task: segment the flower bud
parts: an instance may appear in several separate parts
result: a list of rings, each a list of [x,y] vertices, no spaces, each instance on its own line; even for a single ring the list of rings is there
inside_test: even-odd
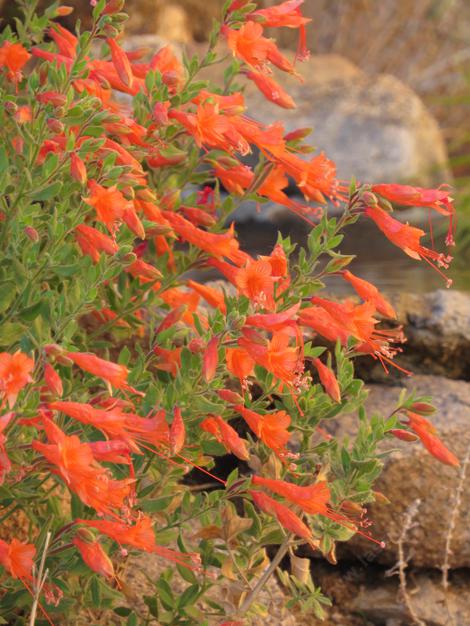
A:
[[[18,106],[15,102],[8,100],[4,103],[4,108],[7,113],[11,115],[15,115],[16,114],[18,110]]]
[[[411,405],[410,410],[418,414],[426,416],[431,415],[436,412],[436,408],[431,404],[424,402],[416,402]]]
[[[102,14],[105,15],[112,15],[119,12],[123,9],[125,1],[123,0],[109,0],[104,9]]]
[[[70,15],[74,10],[74,8],[70,6],[62,5],[56,8],[56,16],[59,17],[64,17]]]
[[[193,338],[189,343],[187,347],[193,354],[195,353],[199,353],[203,351],[205,347],[205,343],[202,339],[198,337],[199,338]]]
[[[72,178],[81,184],[85,185],[87,181],[87,172],[85,164],[83,161],[76,153],[72,153],[71,156],[70,171]]]
[[[217,391],[217,395],[223,400],[232,404],[243,404],[244,401],[240,394],[228,389],[222,389]]]
[[[396,438],[401,440],[404,441],[410,442],[418,440],[418,436],[411,432],[407,430],[403,429],[393,429],[388,432],[391,434]]]
[[[55,118],[49,118],[46,123],[47,123],[48,128],[54,133],[58,134],[62,134],[64,131],[64,126],[62,122]]]
[[[35,243],[39,241],[39,235],[38,231],[34,228],[30,226],[25,226],[24,231],[25,235],[32,241]]]

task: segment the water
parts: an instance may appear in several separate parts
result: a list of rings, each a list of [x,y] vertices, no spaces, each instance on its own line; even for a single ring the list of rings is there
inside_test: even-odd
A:
[[[409,257],[398,248],[389,242],[373,223],[365,219],[360,219],[357,223],[347,228],[344,239],[339,249],[343,254],[358,255],[348,268],[362,278],[371,282],[383,291],[390,293],[404,291],[415,293],[424,293],[445,287],[445,280],[424,261],[417,261]],[[237,224],[236,229],[243,249],[253,255],[269,253],[276,241],[278,231],[300,245],[306,247],[309,228],[303,221],[289,216],[280,220],[276,224],[251,220]],[[453,281],[453,288],[470,291],[470,258],[462,258],[462,254],[458,249],[454,249],[454,260],[447,274]],[[328,286],[338,293],[350,293],[350,287],[339,277],[329,277]],[[435,248],[443,249],[438,241]],[[422,222],[415,225],[427,228]]]

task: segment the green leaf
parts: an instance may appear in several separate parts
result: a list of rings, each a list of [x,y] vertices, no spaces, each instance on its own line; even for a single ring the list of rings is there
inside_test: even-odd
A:
[[[16,284],[13,282],[7,282],[0,284],[0,313],[6,311],[13,302],[16,296]]]
[[[182,608],[188,605],[194,604],[197,599],[199,595],[199,584],[193,584],[184,591],[180,598],[178,602],[178,608]]]
[[[0,325],[0,346],[9,346],[19,341],[25,330],[25,326],[17,322],[8,322]]]
[[[62,181],[57,181],[49,185],[32,196],[33,201],[46,201],[55,196],[58,195],[62,187]]]
[[[165,579],[161,577],[156,584],[157,591],[158,589],[159,598],[165,608],[170,610],[174,608],[175,602],[172,591],[168,583]]]

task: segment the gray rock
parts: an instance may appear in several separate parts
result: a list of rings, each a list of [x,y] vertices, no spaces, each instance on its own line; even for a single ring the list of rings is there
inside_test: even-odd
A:
[[[450,378],[460,378],[470,381],[470,294],[453,290],[438,290],[424,295],[404,294],[397,295],[393,300],[400,322],[404,325],[407,338],[404,360],[415,371],[444,375]]]
[[[397,560],[396,540],[400,533],[406,511],[413,502],[420,498],[421,504],[413,526],[407,535],[406,548],[412,564],[421,567],[441,567],[444,561],[446,539],[461,470],[442,464],[429,454],[419,442],[409,443],[392,439],[385,448],[395,450],[384,458],[384,471],[374,487],[390,500],[390,504],[374,503],[369,506],[368,517],[373,521],[372,534],[387,544],[385,550],[374,550],[371,542],[359,537],[346,544],[343,549],[367,561],[394,565]],[[436,427],[443,441],[462,461],[470,445],[470,431],[468,427],[470,412],[470,383],[450,380],[437,376],[414,376],[403,381],[402,386],[420,396],[432,396],[438,412],[429,419]],[[470,482],[467,478],[464,484],[459,508],[456,517],[451,547],[450,564],[451,568],[470,567]],[[371,385],[367,406],[368,414],[389,415],[396,406],[400,388],[380,385]],[[348,415],[339,419],[333,434],[353,436],[357,430],[357,415]]]
[[[470,606],[468,599],[470,592],[470,581],[464,579],[456,581],[445,594],[438,577],[424,573],[410,576],[408,593],[413,610],[417,618],[421,620],[428,626],[468,626],[470,622]],[[412,623],[409,612],[401,598],[398,582],[392,581],[380,582],[380,586],[362,587],[357,596],[350,605],[350,609],[357,611],[374,623],[390,626],[407,626]]]
[[[318,55],[297,66],[306,80],[302,83],[282,78],[282,82],[296,102],[297,108],[293,110],[283,110],[269,102],[251,86],[247,91],[248,112],[252,111],[258,119],[268,123],[278,120],[283,122],[288,130],[304,127],[313,127],[312,141],[319,151],[323,151],[337,163],[339,179],[349,179],[353,176],[362,181],[373,182],[406,182],[423,186],[438,184],[450,179],[445,143],[438,125],[421,100],[413,91],[398,79],[390,75],[368,76],[350,62],[336,55]]]

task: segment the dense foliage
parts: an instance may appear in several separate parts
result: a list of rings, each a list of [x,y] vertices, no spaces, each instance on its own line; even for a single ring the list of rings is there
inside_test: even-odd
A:
[[[114,611],[112,623],[145,624],[243,623],[245,614],[264,611],[256,596],[283,556],[305,543],[335,563],[335,545],[361,531],[373,541],[364,505],[381,495],[372,490],[382,465],[376,446],[386,438],[419,439],[442,463],[458,464],[425,417],[434,410],[427,400],[404,396],[391,416],[366,416],[364,384],[354,376],[354,359],[364,354],[390,368],[404,338],[391,305],[373,286],[345,269],[352,259],[340,253],[343,229],[357,220],[372,219],[387,238],[413,258],[446,268],[451,257],[420,244],[425,232],[394,219],[391,204],[427,207],[449,217],[448,245],[452,244],[453,206],[448,191],[337,181],[334,162],[304,144],[308,129],[286,134],[281,124],[264,125],[246,114],[242,83],[248,79],[275,105],[294,109],[294,100],[273,78],[272,67],[300,79],[297,68],[264,33],[267,26],[299,29],[298,62],[307,56],[300,0],[290,0],[264,11],[246,0],[227,1],[222,22],[214,25],[205,57],[180,58],[171,48],[125,51],[119,41],[125,18],[121,0],[92,1],[93,30],[70,33],[55,21],[72,9],[54,4],[38,17],[33,0],[23,0],[24,18],[0,37],[1,146],[0,265],[0,558],[0,624],[75,623],[80,610],[99,620],[103,610]],[[270,255],[254,258],[241,249],[229,216],[246,200],[282,204],[312,226],[306,251],[281,236]],[[169,563],[142,602],[129,600],[126,563],[138,551],[156,554]],[[328,601],[310,580],[300,581],[294,573],[282,575],[293,602],[321,617]],[[336,274],[350,284],[352,297],[342,303],[319,295],[327,275]],[[354,441],[335,439],[329,424],[345,412],[358,414],[358,431]],[[224,84],[215,85],[199,79],[201,69],[225,62]],[[206,283],[207,268],[225,279]],[[287,186],[296,185],[301,201],[286,194]],[[266,548],[280,546],[270,566]],[[334,207],[338,218],[328,218],[328,206]]]

